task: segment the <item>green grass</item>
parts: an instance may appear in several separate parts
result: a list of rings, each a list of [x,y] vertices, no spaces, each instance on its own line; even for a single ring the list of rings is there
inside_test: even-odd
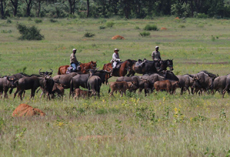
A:
[[[69,89],[65,90],[65,96],[63,100],[59,99],[52,100],[40,99],[38,93],[33,100],[29,99],[30,91],[26,91],[25,99],[21,101],[17,98],[13,100],[13,95],[9,95],[9,99],[1,99],[0,112],[0,156],[112,156],[227,156],[230,150],[229,133],[230,128],[229,123],[230,97],[227,93],[223,100],[220,94],[199,96],[185,94],[181,96],[178,89],[176,95],[168,95],[164,92],[144,97],[144,93],[139,94],[127,93],[126,97],[121,97],[117,93],[114,98],[108,97],[108,85],[103,85],[101,89],[101,98],[85,100],[81,99],[76,101],[68,98]],[[35,25],[34,19],[22,18],[11,18],[11,24],[4,20],[0,21],[0,32],[12,31],[8,33],[1,33],[0,48],[1,75],[13,74],[24,69],[27,74],[38,73],[39,69],[46,70],[53,69],[56,76],[58,66],[69,64],[69,57],[73,47],[78,50],[76,56],[80,62],[96,61],[99,69],[106,63],[110,62],[114,47],[119,49],[121,60],[151,58],[151,53],[158,44],[162,59],[174,59],[174,72],[180,75],[188,73],[193,74],[205,69],[215,74],[224,75],[229,73],[229,61],[230,35],[225,33],[230,31],[229,20],[201,18],[197,19],[187,18],[185,24],[175,20],[175,17],[162,17],[151,20],[133,19],[129,20],[115,19],[57,19],[53,23],[51,19],[44,18],[37,26],[46,39],[39,41],[23,41],[17,40],[20,35],[16,28],[16,24],[20,23],[29,26]],[[21,103],[25,103],[43,110],[47,115],[42,118],[38,117],[26,118],[12,118],[12,111]],[[147,39],[139,36],[140,30],[135,27],[143,28],[150,23],[154,23],[159,28],[166,27],[168,31],[153,31]],[[98,29],[103,25],[113,22],[113,27],[109,29]],[[125,40],[111,40],[114,35],[124,36]],[[96,35],[92,38],[84,37],[86,31]],[[115,81],[114,77],[108,81]]]

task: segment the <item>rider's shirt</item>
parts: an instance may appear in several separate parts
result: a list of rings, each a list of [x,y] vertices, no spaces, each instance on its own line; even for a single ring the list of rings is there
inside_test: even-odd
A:
[[[159,51],[153,51],[152,54],[153,60],[161,60],[160,53]]]
[[[70,56],[70,64],[73,63],[78,63],[78,62],[74,53],[73,52]]]
[[[111,62],[115,62],[120,61],[119,54],[117,53],[113,53]]]

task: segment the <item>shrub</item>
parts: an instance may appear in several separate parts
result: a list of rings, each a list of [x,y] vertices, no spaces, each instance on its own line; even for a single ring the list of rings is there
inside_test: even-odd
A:
[[[140,32],[140,36],[144,37],[149,36],[150,36],[150,32],[147,32],[143,31],[145,32]]]
[[[185,25],[179,25],[179,28],[185,28]]]
[[[54,23],[58,21],[54,19],[50,19],[50,22]]]
[[[140,27],[136,26],[135,29],[140,29]]]
[[[152,31],[151,30],[157,31],[158,29],[156,25],[152,25],[148,24],[144,27],[144,30]]]
[[[197,13],[196,17],[199,18],[209,18],[207,17],[209,16],[204,13]]]
[[[213,42],[217,39],[214,38],[216,37],[212,35],[211,38],[211,39]]]
[[[88,32],[87,31],[84,35],[84,37],[91,37],[95,36],[95,34]]]
[[[113,27],[114,23],[115,22],[107,22],[106,25],[106,27]]]
[[[99,29],[105,29],[107,27],[103,26],[99,26]]]
[[[45,37],[44,36],[40,34],[40,30],[38,30],[35,26],[29,27],[26,26],[22,24],[17,24],[17,30],[18,28],[20,35],[21,33],[21,37],[18,38],[21,40],[41,40]]]
[[[42,23],[42,20],[40,19],[35,19],[35,21],[34,19],[35,23]]]
[[[13,31],[11,30],[2,30],[1,33],[11,33]]]
[[[9,19],[7,19],[7,23],[11,23],[13,22]]]

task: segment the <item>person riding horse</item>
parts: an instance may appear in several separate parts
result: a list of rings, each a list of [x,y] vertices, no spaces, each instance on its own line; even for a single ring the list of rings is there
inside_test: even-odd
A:
[[[70,56],[70,64],[73,69],[73,71],[77,71],[77,67],[79,66],[79,61],[78,63],[77,59],[75,55],[77,50],[75,48],[72,50],[73,52]]]
[[[156,50],[152,52],[152,57],[153,61],[157,61],[161,60],[160,52],[157,50],[159,50],[159,46],[156,46],[155,49]]]
[[[119,49],[115,48],[114,51],[113,55],[112,56],[112,60],[110,62],[112,63],[113,69],[111,70],[111,74],[110,74],[112,77],[113,73],[113,72],[119,62],[121,62],[121,58],[120,60],[119,55],[118,53]]]

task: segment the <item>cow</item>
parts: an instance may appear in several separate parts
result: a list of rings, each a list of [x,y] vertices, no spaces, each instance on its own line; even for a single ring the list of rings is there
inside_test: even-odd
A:
[[[217,76],[206,71],[202,71],[194,75],[194,82],[192,87],[195,88],[195,92],[196,94],[199,90],[202,91],[206,91],[210,89],[212,89],[212,85],[213,81]]]
[[[70,84],[70,89],[69,98],[72,94],[73,97],[74,91],[75,89],[81,87],[88,89],[88,85],[87,81],[88,83],[88,79],[90,75],[91,74],[79,74],[77,75],[72,78],[71,77]]]
[[[211,86],[213,86],[212,90],[212,94],[213,94],[217,91],[221,92],[219,93],[223,95],[222,96],[223,99],[225,94],[224,90],[226,86],[226,84],[227,76],[218,76],[220,77],[216,77],[213,81],[213,85]]]
[[[2,95],[4,92],[4,98],[8,98],[8,94],[7,93],[9,88],[13,87],[14,85],[14,81],[13,83],[14,79],[15,78],[11,78],[7,76],[3,76],[5,77],[0,78],[0,94]]]
[[[71,73],[62,75],[57,75],[53,77],[54,83],[58,83],[62,84],[65,89],[70,88],[70,82],[73,77],[79,74],[80,73],[74,72]]]
[[[30,89],[31,89],[31,98],[33,98],[35,94],[36,89],[41,86],[45,88],[46,88],[46,79],[45,77],[41,77],[34,76],[30,77],[25,77],[18,79],[20,80],[15,81],[15,82],[17,89],[17,90],[14,94],[14,99],[16,96],[18,92],[21,100],[22,100],[22,93],[26,92],[24,91]]]
[[[87,82],[88,90],[90,91],[91,90],[92,91],[92,95],[98,95],[96,96],[100,97],[100,90],[102,83],[101,78],[98,76],[92,75],[94,76],[90,76]]]
[[[178,86],[179,88],[179,81],[172,81],[168,80],[165,80],[161,81],[157,81],[154,83],[154,87],[158,93],[159,90],[166,90],[168,93],[173,94],[175,91]]]
[[[92,91],[87,91],[89,90],[85,91],[87,90],[81,90],[80,88],[76,88],[74,91],[74,98],[76,101],[76,98],[79,99],[79,97],[86,98],[86,97],[90,97],[92,93]]]
[[[190,95],[190,93],[189,86],[190,88],[193,84],[194,80],[193,78],[194,76],[187,74],[184,75],[179,75],[177,76],[179,80],[181,90],[181,94],[180,92],[181,96],[185,90],[186,91],[187,90]]]
[[[110,96],[114,96],[113,93],[114,92],[119,91],[122,97],[124,92],[125,96],[126,94],[126,90],[130,88],[132,88],[132,82],[128,82],[123,81],[119,82],[111,82],[109,83],[110,87],[109,91],[108,91],[110,94]],[[111,88],[111,93],[110,91]]]
[[[58,96],[63,98],[64,94],[64,89],[63,85],[58,83],[54,83],[52,90],[51,97],[52,98],[56,97],[55,96],[55,94],[56,92]]]

